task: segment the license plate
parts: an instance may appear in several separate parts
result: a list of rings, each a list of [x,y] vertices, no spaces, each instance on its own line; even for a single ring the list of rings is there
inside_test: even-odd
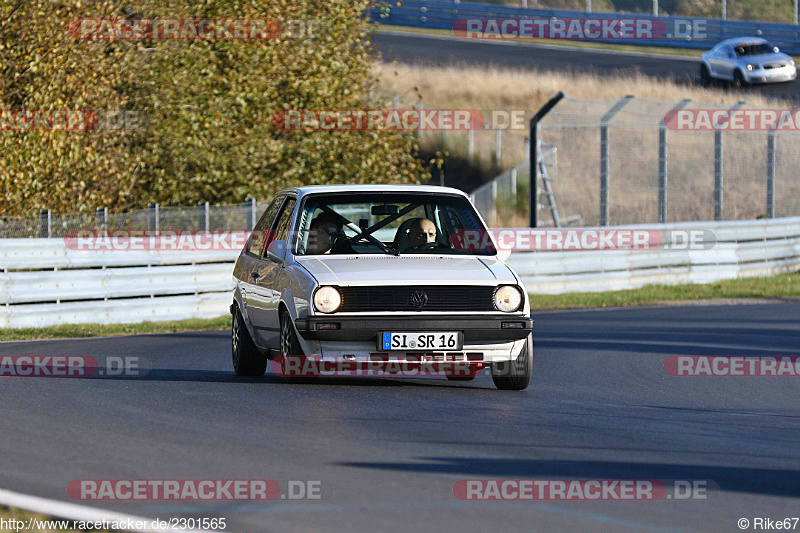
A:
[[[405,351],[414,350],[462,350],[462,340],[460,332],[403,332],[399,333],[387,332],[383,332],[380,337],[379,349],[384,350],[401,350]]]

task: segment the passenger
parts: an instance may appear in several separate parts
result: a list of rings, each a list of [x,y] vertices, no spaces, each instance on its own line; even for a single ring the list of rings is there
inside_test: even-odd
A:
[[[306,253],[311,255],[324,254],[331,254],[354,253],[352,247],[346,242],[343,230],[343,219],[330,212],[324,211],[313,219],[310,225]]]

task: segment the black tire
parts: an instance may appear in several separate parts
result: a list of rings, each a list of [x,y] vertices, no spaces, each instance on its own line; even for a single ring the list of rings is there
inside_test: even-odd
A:
[[[746,82],[744,81],[744,77],[741,71],[737,69],[738,70],[734,70],[733,83],[736,88],[741,88],[745,86]]]
[[[265,373],[267,364],[267,359],[265,355],[261,353],[253,341],[247,329],[240,311],[236,306],[232,320],[232,360],[235,373],[242,376],[261,376]]]
[[[311,374],[304,374],[301,376],[293,376],[287,375],[286,356],[301,357],[301,363],[305,355],[297,338],[289,313],[285,308],[281,308],[280,315],[280,338],[279,361],[284,379],[292,381],[303,382],[305,378],[315,378],[319,377],[318,368],[311,366],[312,370]],[[306,368],[304,364],[299,364],[300,368]],[[298,365],[294,365],[296,369]]]
[[[703,85],[709,85],[712,81],[709,69],[705,63],[701,63],[700,68],[700,80]]]
[[[524,346],[516,360],[492,364],[492,379],[496,387],[500,390],[523,390],[529,386],[532,373],[533,349],[532,336],[528,336]]]

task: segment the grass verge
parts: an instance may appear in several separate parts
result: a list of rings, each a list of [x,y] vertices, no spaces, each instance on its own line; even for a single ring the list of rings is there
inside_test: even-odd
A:
[[[0,329],[0,341],[8,341],[34,339],[71,338],[160,333],[168,333],[188,331],[219,330],[229,328],[231,319],[228,314],[217,318],[207,319],[193,319],[159,322],[148,322],[125,324],[69,324],[40,328]]]
[[[69,526],[75,525],[73,520],[64,520],[41,514],[18,509],[0,506],[0,518],[4,521],[6,526],[1,531],[20,531],[46,533],[54,532],[65,533],[77,533],[88,530],[81,530],[75,529]],[[16,528],[11,527],[12,520],[21,521],[23,524],[16,524]],[[93,530],[93,532],[102,533],[106,533],[110,530]]]
[[[769,277],[728,280],[705,284],[669,285],[655,285],[629,290],[588,293],[571,293],[556,295],[532,295],[530,299],[532,308],[537,310],[583,308],[596,308],[688,302],[702,300],[732,300],[747,299],[800,297],[800,272]]]
[[[707,300],[777,299],[791,297],[800,297],[800,272],[769,277],[728,280],[706,284],[676,285],[654,285],[637,289],[591,293],[571,293],[556,295],[532,295],[530,299],[532,309],[541,310],[597,308],[677,303]],[[166,322],[147,322],[135,324],[115,324],[111,325],[91,324],[65,325],[41,328],[7,329],[0,330],[0,341],[8,341],[34,339],[65,338],[180,332],[187,331],[220,330],[230,328],[230,317],[226,315],[212,319],[195,319]]]

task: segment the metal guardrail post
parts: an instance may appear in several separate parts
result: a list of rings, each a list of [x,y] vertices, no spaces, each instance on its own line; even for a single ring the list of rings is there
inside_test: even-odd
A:
[[[159,229],[159,207],[158,203],[154,203],[150,202],[152,203],[148,203],[149,216],[148,217],[148,229],[158,231]]]
[[[560,91],[552,98],[531,118],[529,128],[530,134],[527,140],[529,161],[529,225],[533,228],[537,227],[538,221],[538,144],[538,124],[565,95]]]
[[[609,175],[608,169],[609,159],[608,128],[610,121],[635,97],[632,95],[627,95],[621,99],[601,118],[600,131],[600,203],[599,226],[607,226],[609,223],[609,185],[608,179]]]
[[[723,134],[722,130],[716,129],[714,133],[714,177],[714,220],[719,221],[723,219],[724,197],[724,165]],[[741,108],[746,103],[741,101],[731,107],[731,111]]]
[[[198,223],[198,227],[206,231],[210,231],[210,211],[209,202],[198,202],[198,212],[199,216]]]
[[[767,139],[767,173],[766,196],[766,218],[774,218],[775,206],[774,190],[775,184],[775,166],[776,162],[775,149],[775,136],[777,132],[774,128],[768,132]]]
[[[663,117],[659,125],[659,194],[658,201],[659,223],[667,223],[668,199],[668,169],[667,165],[668,147],[667,143],[668,133]],[[672,108],[672,111],[677,111],[682,109],[692,100],[688,99],[683,99],[676,106]]]

